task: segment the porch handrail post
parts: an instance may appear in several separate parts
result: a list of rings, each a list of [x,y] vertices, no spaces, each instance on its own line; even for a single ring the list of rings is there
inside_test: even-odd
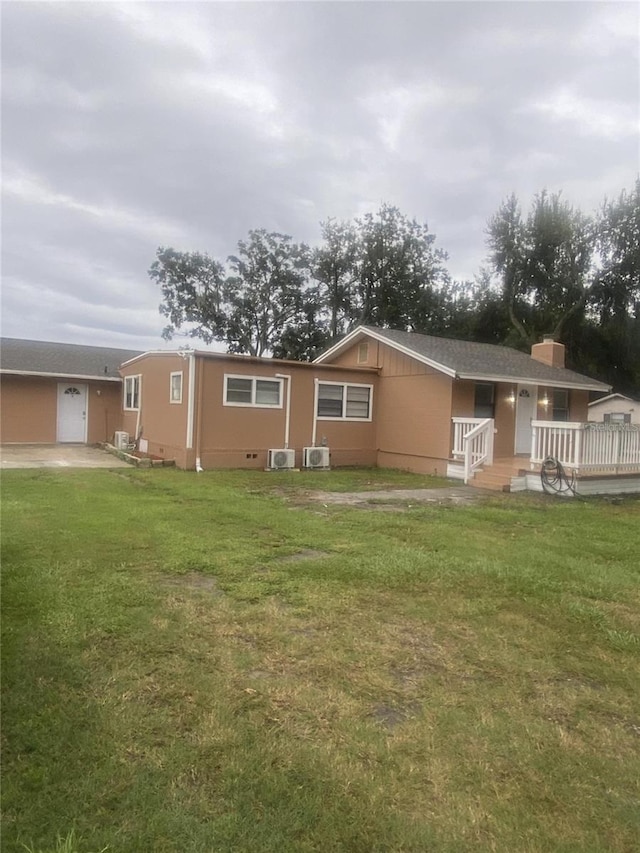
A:
[[[621,458],[622,436],[622,430],[615,430],[615,448],[614,457],[616,461],[615,464],[615,473],[618,474],[620,469]]]
[[[491,419],[487,429],[487,440],[486,457],[486,461],[488,465],[492,465],[494,456],[494,443],[495,427],[495,423],[494,419]]]
[[[583,430],[581,429],[575,432],[574,459],[574,465],[576,473],[578,475],[581,466],[582,460],[582,444]]]
[[[481,419],[475,427],[462,437],[464,458],[464,481],[467,485],[474,469],[487,460],[490,465],[493,460],[493,441],[494,419]],[[480,448],[474,455],[474,441],[479,438]]]
[[[530,469],[533,470],[534,465],[534,461],[537,457],[538,428],[534,420],[532,423],[532,438],[531,442],[530,463]]]

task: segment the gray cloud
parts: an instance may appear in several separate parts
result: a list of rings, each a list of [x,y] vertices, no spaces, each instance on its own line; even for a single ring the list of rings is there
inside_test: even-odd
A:
[[[251,227],[278,229],[313,244],[320,220],[358,216],[386,201],[428,223],[450,256],[450,270],[455,277],[471,277],[484,262],[484,224],[506,195],[515,190],[525,206],[542,187],[558,190],[587,212],[632,183],[638,172],[638,8],[628,3],[174,3],[11,3],[3,5],[3,168],[5,188],[3,227],[3,333],[9,335],[135,346],[161,346],[158,295],[146,273],[158,245],[204,250],[224,259]]]

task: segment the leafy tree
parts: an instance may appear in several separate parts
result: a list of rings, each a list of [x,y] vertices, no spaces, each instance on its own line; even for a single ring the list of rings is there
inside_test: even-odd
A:
[[[178,252],[172,248],[159,247],[156,258],[149,271],[149,275],[161,288],[163,300],[159,311],[170,321],[161,335],[168,340],[181,329],[190,337],[199,338],[208,343],[224,337],[226,322],[226,315],[223,295],[225,275],[224,266],[207,255],[197,252]]]
[[[587,217],[562,200],[560,194],[552,195],[543,192],[536,196],[528,216],[524,219],[515,195],[506,200],[489,223],[487,233],[492,273],[498,274],[502,300],[512,328],[502,342],[526,348],[547,332],[567,344],[569,366],[610,383],[617,390],[637,396],[640,392],[640,178],[631,191],[622,191],[616,200],[604,202],[597,216]]]
[[[487,231],[492,269],[500,277],[503,296],[510,320],[523,345],[529,346],[546,333],[560,339],[571,318],[583,312],[590,293],[590,277],[593,246],[592,222],[580,212],[562,199],[560,193],[548,195],[544,190],[536,196],[527,218],[523,219],[517,198],[513,195],[504,202],[495,216],[490,221]]]
[[[319,286],[319,298],[321,306],[328,313],[328,334],[331,340],[347,332],[352,320],[353,287],[356,280],[357,233],[353,224],[330,219],[320,224],[323,243],[313,252],[312,273]]]
[[[228,268],[205,254],[160,248],[149,272],[150,277],[160,285],[163,298],[159,311],[171,320],[162,335],[168,340],[178,332],[209,342],[217,340],[226,342],[230,352],[263,356],[279,344],[283,332],[299,327],[301,334],[315,335],[315,329],[304,327],[319,309],[317,290],[311,286],[309,275],[310,254],[306,245],[293,243],[291,237],[262,230],[250,231],[247,241],[239,241],[237,254],[228,257]],[[298,346],[304,352],[304,340]]]
[[[453,282],[443,293],[443,325],[441,330],[434,326],[434,333],[449,337],[483,343],[502,344],[506,342],[513,331],[501,292],[492,285],[490,275],[486,270],[482,270],[474,282]]]
[[[596,245],[600,260],[599,268],[593,290],[593,306],[601,323],[622,321],[630,315],[636,317],[640,314],[640,177],[631,192],[623,191],[615,202],[604,201],[596,223]]]
[[[591,295],[589,317],[596,330],[602,358],[597,367],[597,375],[615,385],[616,389],[632,395],[640,395],[640,178],[631,192],[623,191],[615,201],[605,201],[600,209],[596,224],[595,239],[599,260]]]
[[[440,301],[439,291],[448,284],[448,275],[444,266],[447,254],[434,246],[435,236],[430,233],[427,226],[405,216],[395,207],[383,204],[379,211],[348,223],[329,220],[321,225],[324,242],[314,254],[314,275],[320,284],[323,304],[327,308],[329,333],[332,338],[361,324],[400,329],[426,330]]]
[[[277,345],[284,330],[313,310],[315,294],[308,286],[310,260],[308,248],[303,244],[294,244],[290,236],[258,230],[249,231],[249,240],[238,242],[238,254],[228,257],[231,273],[226,280],[224,288],[225,301],[228,306],[226,337],[230,352],[261,356],[271,351]]]

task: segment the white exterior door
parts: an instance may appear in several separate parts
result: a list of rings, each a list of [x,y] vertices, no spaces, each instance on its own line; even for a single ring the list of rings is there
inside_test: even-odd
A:
[[[517,388],[515,428],[515,454],[525,453],[529,454],[531,450],[532,434],[532,420],[535,419],[537,407],[537,386],[531,385],[519,384]]]
[[[86,441],[87,407],[87,385],[71,382],[58,384],[57,423],[57,441],[82,443]]]

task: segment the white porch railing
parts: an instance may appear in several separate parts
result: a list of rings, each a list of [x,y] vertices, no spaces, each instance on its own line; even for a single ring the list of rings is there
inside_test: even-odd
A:
[[[531,467],[542,464],[547,457],[552,457],[561,462],[563,466],[574,469],[577,473],[622,473],[640,471],[640,425],[618,424],[532,421],[532,432]]]
[[[453,426],[453,442],[452,457],[456,459],[462,459],[464,456],[464,444],[463,439],[470,431],[483,422],[482,418],[466,418],[458,417],[452,418]]]
[[[454,458],[461,458],[464,462],[464,482],[468,483],[473,477],[473,472],[483,464],[491,465],[493,461],[494,433],[494,420],[490,418],[485,419],[473,418],[453,418],[454,434],[452,454]]]

